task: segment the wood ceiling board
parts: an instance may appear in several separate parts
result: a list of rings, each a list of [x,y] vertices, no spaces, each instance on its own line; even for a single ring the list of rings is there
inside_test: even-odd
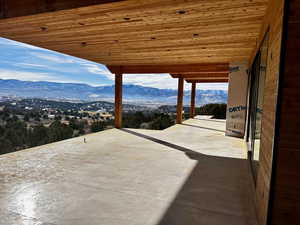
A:
[[[183,32],[188,32],[192,33],[193,37],[196,39],[200,37],[204,37],[211,32],[224,31],[228,30],[232,32],[241,29],[255,29],[261,25],[253,23],[255,20],[258,24],[260,20],[258,18],[254,20],[241,20],[243,21],[232,19],[230,22],[231,27],[227,27],[228,21],[225,21],[221,18],[215,21],[197,22],[191,22],[184,26],[184,24],[178,24],[178,22],[174,22],[170,23],[167,27],[162,24],[148,24],[145,28],[145,21],[141,20],[137,21],[138,20],[122,21],[122,17],[120,22],[114,22],[90,24],[88,22],[84,22],[80,17],[73,17],[73,23],[68,22],[68,26],[63,25],[59,26],[60,21],[50,23],[46,21],[44,22],[40,21],[27,22],[31,26],[23,27],[18,23],[14,23],[10,24],[8,20],[7,24],[7,28],[6,33],[12,32],[17,34],[21,32],[25,35],[30,33],[31,31],[35,31],[37,25],[42,24],[47,25],[48,30],[51,30],[51,36],[60,35],[64,37],[69,37],[69,31],[65,28],[71,29],[75,29],[71,32],[77,33],[92,32],[98,31],[99,32],[94,34],[100,34],[107,35],[111,34],[115,35],[117,33],[110,29],[113,26],[118,26],[120,33],[126,32],[133,35],[137,34],[142,34],[149,35],[148,31],[152,34],[160,34],[165,31],[172,32],[176,32],[179,30]],[[38,33],[41,38],[46,33]],[[62,21],[66,16],[61,16]],[[202,33],[197,33],[194,31],[199,31]],[[90,34],[86,34],[85,36],[90,36]],[[22,31],[18,30],[22,27]],[[143,33],[139,32],[143,29]],[[49,18],[48,21],[52,19],[53,18]]]
[[[268,0],[205,0],[201,1],[195,0],[167,0],[163,1],[155,0],[142,1],[134,0],[125,0],[119,2],[95,5],[66,10],[0,20],[0,36],[57,51],[108,65],[126,65],[193,64],[197,63],[240,62],[249,60],[251,53],[255,48]]]
[[[212,64],[191,64],[177,65],[179,64],[173,65],[130,65],[118,66],[110,65],[112,66],[107,66],[110,71],[115,74],[123,73],[124,74],[138,74],[138,73],[142,74],[163,73],[175,73],[196,72],[202,72],[202,73],[214,71],[221,72],[225,72],[229,71],[229,64],[225,63],[216,63]]]

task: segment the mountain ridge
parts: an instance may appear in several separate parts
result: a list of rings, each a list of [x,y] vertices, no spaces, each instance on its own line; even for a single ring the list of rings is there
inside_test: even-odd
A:
[[[27,98],[35,98],[58,99],[70,100],[93,101],[98,101],[100,100],[114,102],[114,85],[102,86],[91,86],[87,84],[73,83],[63,83],[43,81],[23,81],[15,79],[0,79],[0,96],[13,96]],[[123,97],[125,102],[135,103],[172,104],[176,104],[177,96],[177,90],[169,89],[162,89],[130,84],[125,84],[123,87]],[[203,105],[209,103],[223,103],[227,102],[227,91],[219,90],[197,90],[196,101],[197,99],[197,104]],[[190,91],[185,91],[184,100],[186,104],[189,104]]]

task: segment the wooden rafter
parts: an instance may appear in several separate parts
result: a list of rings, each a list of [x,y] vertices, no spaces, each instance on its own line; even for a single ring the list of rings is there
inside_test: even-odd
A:
[[[229,82],[229,79],[221,79],[215,78],[217,79],[194,79],[196,80],[192,79],[185,79],[186,82],[191,83],[225,83]]]
[[[117,128],[121,128],[122,126],[122,96],[123,82],[123,78],[122,74],[116,74],[115,77],[115,127]]]
[[[201,77],[195,78],[197,77],[193,78],[185,78],[185,80],[192,80],[190,81],[195,80],[209,80],[207,81],[212,80],[221,80],[219,79],[223,80],[221,79],[226,80],[227,79],[228,81],[229,77],[228,76],[226,77]]]
[[[214,72],[210,73],[188,73],[176,74],[172,74],[170,75],[174,78],[178,78],[182,77],[186,79],[191,79],[208,78],[228,78],[229,74],[228,72],[221,72],[219,73]]]
[[[192,83],[191,93],[191,97],[190,112],[190,118],[194,118],[195,114],[195,108],[196,92],[196,83]]]
[[[110,71],[115,74],[119,73],[128,74],[139,74],[165,73],[171,73],[171,74],[195,72],[200,73],[209,73],[213,71],[215,72],[224,73],[228,73],[229,71],[229,64],[227,63],[209,63],[205,64],[195,64],[173,65],[138,65],[116,66],[107,66]]]
[[[178,88],[177,105],[177,109],[176,122],[177,124],[181,124],[182,122],[182,118],[183,120],[182,116],[183,106],[184,88],[184,80],[183,78],[179,78],[178,81]]]

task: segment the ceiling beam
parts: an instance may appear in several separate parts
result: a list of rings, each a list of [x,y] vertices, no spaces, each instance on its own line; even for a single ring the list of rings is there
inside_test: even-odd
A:
[[[197,78],[185,78],[185,80],[223,80],[221,79],[226,80],[230,79],[227,77],[199,77]]]
[[[4,19],[5,18],[9,18],[39,14],[40,13],[53,12],[61,10],[71,9],[88,6],[108,3],[124,1],[125,0],[80,0],[82,1],[76,0],[42,0],[0,0],[0,18]]]
[[[229,80],[227,79],[195,79],[197,80],[191,79],[186,79],[184,80],[188,83],[228,83]]]
[[[188,73],[176,74],[172,74],[170,75],[174,78],[178,78],[182,77],[186,79],[191,79],[204,78],[202,77],[206,78],[208,77],[215,78],[228,78],[229,74],[228,72],[223,72],[217,73],[214,72],[210,73]]]
[[[199,64],[169,65],[141,65],[109,66],[108,64],[107,68],[113,73],[116,74],[120,73],[125,74],[136,74],[167,73],[175,74],[180,73],[188,73],[192,72],[209,73],[209,72],[228,73],[229,71],[229,64],[227,63],[214,63],[212,64]]]

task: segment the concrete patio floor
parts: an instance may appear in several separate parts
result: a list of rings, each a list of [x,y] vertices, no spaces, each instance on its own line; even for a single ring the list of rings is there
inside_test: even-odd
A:
[[[120,130],[114,129],[85,136],[87,143],[81,137],[0,156],[0,225],[183,225],[256,225],[256,221],[251,190],[252,184],[243,140],[224,136],[225,122],[198,118],[186,121],[181,125],[176,125],[163,131],[124,129]]]

